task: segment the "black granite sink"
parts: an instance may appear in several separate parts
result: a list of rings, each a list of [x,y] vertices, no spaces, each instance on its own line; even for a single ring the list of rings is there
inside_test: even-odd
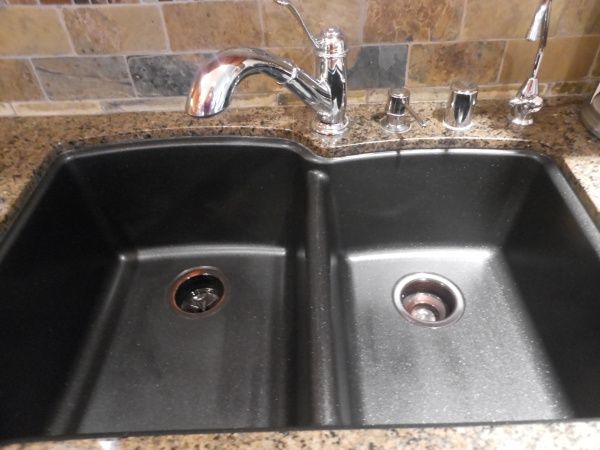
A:
[[[527,152],[469,150],[393,152],[330,160],[315,158],[298,145],[282,141],[224,138],[135,144],[92,149],[62,156],[53,164],[0,245],[0,440],[106,434],[225,430],[313,428],[532,421],[600,417],[600,234],[560,171],[548,160]],[[397,281],[420,271],[442,276],[456,285],[464,297],[464,314],[444,327],[422,326],[401,315],[391,296]]]

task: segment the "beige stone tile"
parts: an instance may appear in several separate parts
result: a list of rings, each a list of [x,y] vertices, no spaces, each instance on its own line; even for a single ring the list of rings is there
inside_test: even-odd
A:
[[[38,1],[36,0],[7,0],[7,3],[13,5],[33,5],[38,4]]]
[[[431,87],[427,86],[419,87],[415,86],[410,88],[411,96],[411,103],[430,102],[446,102],[450,94],[449,86],[445,86]],[[478,100],[485,100],[508,99],[514,96],[520,86],[519,84],[508,84],[504,85],[497,84],[480,86],[479,85]],[[388,98],[388,89],[377,89],[369,91],[368,99],[370,103],[384,105]],[[546,85],[541,83],[539,92],[543,95],[545,93]]]
[[[594,60],[600,41],[600,36],[587,36],[575,38],[551,38],[548,42],[539,76],[542,81],[553,81],[576,80],[586,77]],[[520,82],[529,76],[537,47],[536,43],[518,40],[519,41],[509,41],[500,78],[500,82]]]
[[[84,99],[132,97],[134,94],[124,57],[120,56],[106,57],[70,57],[34,59],[33,63],[46,93],[51,100],[77,100]]]
[[[505,42],[497,41],[490,42],[471,42],[428,44],[418,44],[412,45],[409,55],[409,64],[407,86],[448,86],[453,80],[462,79],[471,81],[481,84],[490,84],[496,81],[505,46]]]
[[[147,51],[159,51],[167,48],[163,27],[158,6],[150,5],[137,5],[135,6],[105,7],[84,7],[64,9],[65,22],[70,33],[77,53],[84,54],[104,54]]]
[[[246,93],[259,93],[280,92],[286,90],[286,88],[278,84],[270,77],[263,74],[249,76],[241,82],[239,86],[239,92]],[[288,49],[277,48],[267,50],[284,58],[288,59],[306,71],[310,74],[314,74],[315,68],[315,57],[311,48],[295,49]]]
[[[316,34],[325,29],[333,26],[342,30],[349,44],[355,44],[360,42],[361,32],[361,9],[363,5],[362,0],[336,0],[332,1],[314,0],[304,0],[295,4],[305,19],[311,31]],[[265,34],[265,45],[269,47],[299,47],[311,43],[296,20],[287,9],[274,3],[273,0],[261,0],[263,10]]]
[[[0,60],[0,101],[11,101],[34,100],[43,99],[43,94],[33,72],[32,68],[29,62],[25,60]]]
[[[521,83],[512,83],[508,84],[502,84],[482,86],[479,87],[478,99],[481,100],[508,99],[514,97],[521,85]],[[544,95],[547,86],[544,84],[540,84],[539,89],[540,94]]]
[[[277,94],[277,105],[282,106],[306,106],[306,104],[296,95],[288,91]],[[367,103],[367,97],[368,91],[366,90],[359,89],[355,90],[349,90],[347,93],[347,101],[348,105],[361,105]]]
[[[369,0],[364,33],[364,43],[417,41],[444,40],[452,40],[458,38],[463,11],[463,0],[425,0],[421,1],[407,0],[398,0],[391,2],[387,0]]]
[[[471,0],[467,2],[467,8],[463,33],[463,39],[491,39],[514,38],[524,38],[531,23],[532,18],[537,6],[539,5],[539,0]]]
[[[231,107],[236,108],[262,107],[275,106],[277,105],[277,94],[268,93],[266,94],[243,94],[235,96],[232,100]]]
[[[15,113],[12,107],[9,103],[0,103],[0,117],[6,117],[15,115]]]
[[[22,116],[45,116],[70,115],[99,114],[103,112],[100,103],[97,101],[85,100],[87,101],[72,101],[50,102],[14,102],[12,105],[17,115]]]
[[[230,47],[243,46],[260,46],[262,42],[262,36],[259,17],[259,13],[255,1],[238,1],[234,2],[222,1],[204,1],[202,2],[164,4],[163,10],[168,33],[172,49],[176,51],[183,50],[219,49]]]
[[[67,34],[60,22],[59,14],[57,9],[21,7],[0,8],[0,55],[61,54],[66,54],[71,52]]]
[[[598,82],[594,80],[586,80],[582,81],[564,81],[550,84],[547,95],[554,96],[585,95],[589,95],[593,94],[597,86]]]
[[[101,101],[102,108],[106,113],[125,112],[134,112],[161,111],[184,112],[185,109],[186,97],[180,96],[175,97],[161,97],[119,100],[107,101]]]
[[[368,94],[368,90],[364,89],[354,89],[348,90],[347,97],[348,95],[347,101],[349,105],[359,105],[367,103]]]
[[[600,34],[600,1],[596,0],[554,0],[552,9],[551,26],[550,32],[552,36],[559,35],[571,36],[587,34]]]

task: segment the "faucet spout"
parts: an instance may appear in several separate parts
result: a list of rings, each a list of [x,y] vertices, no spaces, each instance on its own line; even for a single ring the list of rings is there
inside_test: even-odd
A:
[[[533,124],[533,120],[532,115],[541,110],[543,104],[543,100],[539,93],[539,84],[538,75],[547,42],[550,25],[550,17],[552,0],[541,0],[539,5],[533,17],[531,25],[527,33],[526,38],[529,42],[539,40],[539,44],[535,57],[531,73],[528,79],[522,84],[514,98],[510,100],[509,104],[511,108],[511,123],[520,126],[527,126]]]
[[[318,121],[329,127],[345,127],[346,122],[345,113],[345,66],[341,66],[338,83],[334,79],[336,75],[334,66],[333,74],[327,70],[327,77],[314,78],[291,62],[263,50],[251,48],[240,48],[223,51],[201,68],[196,75],[189,94],[186,106],[187,113],[196,117],[209,117],[220,113],[229,106],[236,87],[242,79],[255,74],[267,74],[280,84],[286,86],[317,113]],[[339,88],[343,83],[342,93]]]
[[[212,60],[199,70],[194,79],[187,102],[186,109],[189,114],[198,117],[208,117],[218,114],[228,107],[235,89],[239,82],[250,75],[262,73],[273,77],[278,83],[285,85],[299,96],[318,112],[330,108],[331,97],[328,87],[321,84],[292,63],[260,49],[240,48],[221,52]]]

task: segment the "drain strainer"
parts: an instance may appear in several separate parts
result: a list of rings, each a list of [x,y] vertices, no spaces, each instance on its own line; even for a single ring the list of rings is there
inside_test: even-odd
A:
[[[199,267],[186,271],[178,276],[171,288],[169,298],[172,307],[178,312],[189,318],[205,317],[214,313],[222,306],[226,299],[228,291],[226,285],[225,278],[219,270],[213,267]]]
[[[428,273],[415,273],[400,279],[394,288],[393,293],[394,304],[404,318],[414,324],[435,328],[445,326],[455,322],[460,319],[464,311],[464,299],[458,287],[449,280],[439,275]]]

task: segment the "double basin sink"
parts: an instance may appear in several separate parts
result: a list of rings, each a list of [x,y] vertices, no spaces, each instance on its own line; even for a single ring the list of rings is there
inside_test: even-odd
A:
[[[335,159],[317,158],[297,144],[280,140],[216,138],[108,146],[63,155],[53,163],[0,245],[0,441],[105,434],[238,430],[394,426],[559,420],[600,416],[600,233],[559,169],[547,158],[520,151],[438,150],[390,152]],[[413,299],[426,297],[420,310],[411,311],[397,285],[411,275],[422,282],[414,287]],[[463,305],[445,297],[449,285],[459,292]],[[442,279],[428,288],[424,278]]]

